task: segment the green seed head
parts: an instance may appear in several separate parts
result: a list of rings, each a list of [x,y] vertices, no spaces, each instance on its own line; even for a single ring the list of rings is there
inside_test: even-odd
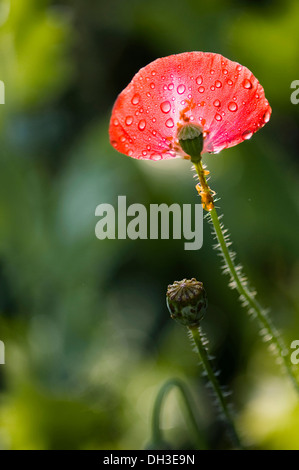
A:
[[[201,153],[203,149],[203,134],[202,129],[198,126],[194,124],[189,124],[189,123],[180,128],[177,135],[180,145],[184,152],[191,157],[191,161],[194,163],[198,162],[201,158]]]
[[[190,327],[198,326],[205,314],[208,303],[206,293],[202,283],[193,278],[190,280],[184,279],[181,281],[175,281],[174,284],[168,286],[166,297],[166,301],[170,314],[171,318],[176,320],[182,325]]]

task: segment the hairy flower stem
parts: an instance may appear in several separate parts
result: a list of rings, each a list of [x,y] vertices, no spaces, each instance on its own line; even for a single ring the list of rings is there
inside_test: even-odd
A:
[[[205,340],[203,335],[201,332],[200,327],[196,326],[197,327],[189,327],[189,330],[193,339],[202,365],[217,400],[217,404],[218,404],[221,415],[226,423],[230,432],[230,436],[232,441],[234,445],[237,449],[242,449],[242,445],[234,424],[228,405],[226,401],[209,359],[207,350],[204,344]]]
[[[167,395],[173,388],[177,388],[180,392],[184,402],[185,408],[190,426],[197,448],[202,450],[207,449],[207,445],[199,428],[194,414],[194,410],[195,406],[191,397],[189,391],[183,382],[179,379],[170,379],[163,385],[159,391],[155,401],[152,418],[152,440],[154,444],[158,445],[164,442],[163,436],[161,428],[161,415],[163,407],[164,402]]]
[[[282,365],[289,376],[297,392],[299,393],[299,384],[287,355],[287,351],[283,342],[275,328],[272,324],[266,313],[255,299],[255,293],[248,288],[247,282],[241,272],[240,268],[235,266],[234,261],[234,256],[229,250],[228,238],[224,234],[223,227],[220,221],[214,204],[212,192],[207,183],[206,176],[207,172],[203,168],[201,160],[193,164],[200,180],[200,191],[197,187],[199,193],[202,197],[202,203],[204,208],[208,211],[210,219],[213,225],[216,237],[219,243],[218,247],[225,263],[226,271],[231,275],[231,286],[239,292],[242,305],[247,307],[249,313],[257,317],[261,328],[261,335],[265,341],[269,343],[271,350],[276,354],[279,361]],[[210,205],[205,204],[207,199]]]

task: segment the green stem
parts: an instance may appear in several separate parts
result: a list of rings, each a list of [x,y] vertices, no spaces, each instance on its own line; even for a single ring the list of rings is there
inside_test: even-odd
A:
[[[297,392],[299,393],[299,383],[288,359],[285,346],[278,333],[272,324],[266,313],[255,299],[255,293],[250,290],[249,289],[246,281],[234,263],[232,255],[228,248],[227,240],[223,233],[223,228],[221,224],[214,204],[212,204],[209,211],[210,219],[213,225],[217,239],[219,244],[219,248],[232,279],[232,285],[238,292],[243,305],[247,306],[248,310],[257,317],[260,323],[262,335],[265,341],[269,342],[271,344],[271,348],[276,354],[280,362],[284,367],[292,382]],[[211,197],[211,191],[207,183],[201,160],[193,164],[199,177],[201,185],[205,191],[208,191]]]
[[[163,443],[164,441],[161,428],[161,416],[164,402],[168,394],[172,388],[177,388],[180,392],[184,402],[190,426],[193,430],[195,437],[196,442],[196,446],[200,449],[206,449],[207,447],[202,435],[200,431],[196,420],[194,415],[194,411],[195,407],[193,401],[187,388],[181,380],[177,379],[170,379],[163,385],[159,391],[155,401],[152,418],[152,435],[154,443]]]
[[[226,401],[224,397],[220,386],[209,360],[207,351],[204,345],[203,341],[203,337],[200,330],[200,327],[189,327],[192,336],[197,349],[200,360],[206,373],[214,392],[220,408],[221,413],[225,419],[229,429],[232,440],[234,444],[238,449],[242,449],[241,442],[237,432]]]

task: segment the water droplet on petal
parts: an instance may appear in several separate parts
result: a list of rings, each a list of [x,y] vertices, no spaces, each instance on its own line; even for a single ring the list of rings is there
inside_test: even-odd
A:
[[[234,102],[230,102],[228,105],[228,109],[232,112],[236,112],[238,109],[238,105]]]
[[[151,146],[149,145],[147,145],[147,150],[150,151],[151,150]]]
[[[151,89],[154,89],[155,88],[155,84],[153,83],[151,83],[150,86]]]
[[[213,91],[215,90],[215,86],[211,86],[210,88],[212,92]]]
[[[143,118],[141,121],[140,119],[138,126],[139,130],[143,131],[145,129],[146,125],[146,122]]]
[[[220,107],[221,106],[221,102],[217,99],[218,100],[215,100],[213,104],[214,104],[215,107]]]
[[[215,72],[215,70],[211,69],[210,72],[210,73],[212,76]]]
[[[222,84],[223,83],[219,80],[216,80],[215,83],[216,88],[221,88]]]
[[[256,99],[259,99],[260,95],[259,97],[259,94],[257,94],[255,95]]]
[[[246,78],[242,83],[242,84],[245,89],[249,89],[252,88],[252,84],[250,80]]]
[[[227,75],[228,72],[227,69],[223,69],[223,71],[222,71],[224,75]]]
[[[175,127],[174,126],[174,122],[172,118],[168,119],[165,123],[166,127],[171,128]]]
[[[152,133],[155,137],[157,133],[155,130],[154,131],[153,129]]]
[[[242,70],[242,66],[240,65],[237,66],[237,71],[241,71]]]
[[[133,155],[133,151],[131,150],[129,150],[128,153],[129,156],[132,156]]]
[[[220,114],[216,113],[215,116],[215,120],[220,121],[222,120],[222,116]]]
[[[264,122],[265,123],[269,122],[270,118],[270,113],[269,111],[265,111],[267,112],[265,113],[263,118]]]
[[[161,160],[162,159],[162,155],[157,153],[152,153],[154,154],[151,154],[150,158],[155,161]]]
[[[155,123],[156,122],[156,118],[152,118],[152,122]]]
[[[121,142],[125,142],[126,138],[125,136],[121,136],[120,140]]]
[[[140,98],[139,94],[135,94],[132,99],[131,101],[133,105],[137,105],[139,103],[140,99]]]
[[[173,82],[172,84],[171,82],[168,86],[169,91],[170,90],[173,90],[174,86]]]
[[[253,133],[254,132],[249,131],[245,131],[242,135],[242,137],[244,140],[248,140],[252,137]]]
[[[231,86],[233,85],[233,81],[229,79],[228,78],[227,83],[230,87]]]
[[[203,79],[201,75],[196,78],[196,83],[199,85],[201,85],[203,81]]]
[[[202,86],[198,88],[199,93],[203,93],[205,90],[206,89]]]
[[[118,119],[114,119],[113,121],[113,125],[116,126],[120,125],[119,124],[119,123]]]
[[[155,76],[157,74],[155,73],[157,72],[153,71],[151,72],[152,76]]]
[[[183,94],[185,91],[185,85],[181,84],[177,87],[177,91],[179,94]]]
[[[160,107],[162,112],[166,114],[170,111],[171,107],[170,102],[168,101],[163,101],[165,102],[161,103]]]
[[[143,150],[142,153],[143,156],[146,156],[147,155],[147,151]]]
[[[148,92],[145,94],[149,97],[152,95],[150,94],[152,93]]]

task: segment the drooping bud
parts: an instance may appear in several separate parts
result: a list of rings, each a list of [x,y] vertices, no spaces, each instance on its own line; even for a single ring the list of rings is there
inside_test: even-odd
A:
[[[184,326],[193,327],[198,326],[205,314],[208,305],[207,296],[204,288],[202,282],[197,281],[194,277],[190,280],[184,279],[181,281],[176,281],[171,285],[168,286],[166,297],[166,302],[172,319],[174,319]]]
[[[197,163],[201,158],[201,153],[203,149],[203,134],[202,129],[198,126],[194,124],[190,124],[188,123],[180,128],[177,135],[180,145],[186,154],[190,156],[193,163]]]

